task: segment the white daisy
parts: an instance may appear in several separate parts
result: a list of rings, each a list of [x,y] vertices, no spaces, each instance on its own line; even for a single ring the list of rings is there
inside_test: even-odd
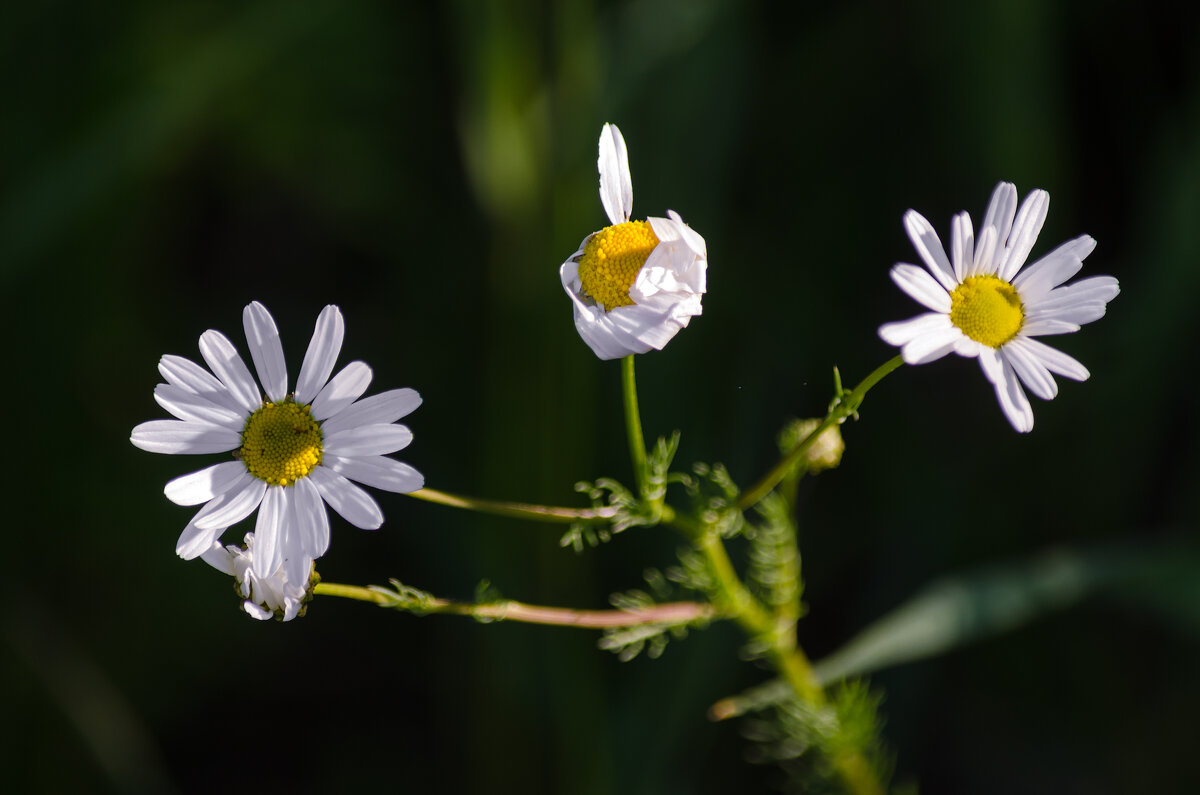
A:
[[[616,125],[604,124],[599,142],[600,197],[612,225],[587,236],[573,255],[559,269],[564,289],[573,302],[575,323],[582,338],[601,359],[612,359],[663,347],[702,310],[701,301],[706,288],[706,247],[704,239],[686,225],[675,211],[668,211],[668,218],[650,218],[646,221],[631,221],[632,186],[625,141]]]
[[[242,607],[245,612],[256,619],[264,620],[274,617],[286,622],[304,613],[305,608],[312,595],[312,560],[308,560],[304,571],[309,575],[299,582],[289,580],[283,566],[276,568],[269,576],[263,577],[255,573],[253,565],[254,553],[254,533],[246,533],[244,548],[234,545],[224,546],[219,542],[214,541],[212,548],[201,556],[204,561],[221,571],[236,578],[236,590],[244,600]]]
[[[1097,243],[1087,234],[1069,241],[1022,270],[1046,217],[1049,198],[1045,190],[1032,191],[1017,210],[1017,191],[1011,183],[999,183],[994,190],[977,239],[966,211],[952,219],[950,258],[929,222],[912,209],[903,216],[906,230],[929,272],[907,263],[895,264],[889,275],[902,290],[932,311],[905,321],[882,325],[878,331],[884,341],[900,347],[905,363],[926,364],[953,351],[961,356],[978,358],[984,374],[994,386],[1002,410],[1015,429],[1024,433],[1033,429],[1033,412],[1021,384],[1042,399],[1051,400],[1058,392],[1052,372],[1080,381],[1089,378],[1089,371],[1077,360],[1032,338],[1039,336],[1070,333],[1103,316],[1107,305],[1120,291],[1116,278],[1101,275],[1062,285],[1082,268],[1082,261]]]
[[[364,362],[353,362],[329,379],[343,341],[344,323],[338,306],[326,306],[319,316],[293,394],[287,393],[287,371],[277,328],[266,307],[256,301],[244,308],[243,321],[252,359],[266,394],[265,398],[233,344],[219,331],[209,330],[200,337],[199,349],[212,374],[186,358],[164,354],[158,368],[166,382],[155,387],[155,401],[178,419],[145,422],[132,429],[131,442],[142,450],[173,454],[202,454],[234,451],[235,460],[214,465],[168,482],[165,495],[179,506],[205,504],[182,531],[176,553],[191,560],[210,550],[223,531],[258,510],[253,571],[258,578],[270,577],[282,565],[289,581],[301,582],[312,561],[324,554],[329,544],[329,521],[323,502],[360,529],[376,529],[383,523],[382,509],[370,495],[350,480],[392,492],[410,492],[423,487],[423,476],[412,467],[384,456],[407,446],[413,437],[407,427],[394,423],[420,406],[420,397],[413,389],[397,389],[359,400],[371,381],[372,371]]]

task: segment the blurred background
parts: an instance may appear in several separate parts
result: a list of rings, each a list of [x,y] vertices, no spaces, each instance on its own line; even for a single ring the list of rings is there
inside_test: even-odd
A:
[[[8,331],[5,401],[9,557],[0,596],[0,711],[11,734],[0,746],[6,788],[15,792],[332,792],[709,793],[772,791],[780,771],[745,761],[753,749],[738,722],[709,723],[707,705],[769,676],[739,659],[740,631],[719,625],[670,645],[661,659],[618,663],[590,632],[394,614],[335,598],[317,599],[301,621],[260,623],[239,612],[229,578],[172,550],[191,513],[162,496],[165,481],[220,459],[148,455],[127,442],[135,423],[167,416],[151,398],[162,353],[196,357],[199,334],[220,328],[245,352],[240,309],[261,299],[278,321],[294,379],[320,308],[337,302],[348,320],[342,359],[370,362],[376,391],[411,385],[426,401],[408,420],[416,441],[397,457],[419,468],[432,488],[491,497],[580,506],[573,482],[607,475],[628,481],[617,362],[599,362],[577,336],[556,270],[584,236],[607,223],[597,195],[596,141],[603,122],[618,122],[630,147],[636,218],[675,210],[707,239],[710,261],[705,311],[664,350],[636,362],[647,437],[683,431],[678,463],[722,461],[747,486],[775,461],[774,435],[788,418],[823,414],[836,364],[850,384],[893,355],[875,328],[921,311],[886,276],[894,261],[915,261],[900,215],[916,207],[948,238],[950,215],[966,208],[977,221],[997,180],[1049,190],[1053,203],[1034,257],[1083,232],[1100,241],[1082,275],[1115,274],[1123,287],[1105,319],[1055,342],[1094,373],[1035,407],[1035,432],[1014,434],[974,362],[954,358],[890,375],[846,427],[843,467],[804,483],[799,517],[810,613],[798,628],[803,646],[819,660],[934,582],[961,576],[954,649],[876,672],[897,784],[918,783],[924,793],[1186,793],[1200,790],[1195,717],[1200,711],[1200,557],[1196,543],[1200,427],[1195,409],[1200,266],[1200,25],[1171,4],[1106,2],[742,3],[726,0],[541,3],[266,2],[35,3],[6,8],[0,166],[0,274]],[[319,564],[326,581],[368,584],[395,578],[448,598],[469,599],[484,578],[508,598],[602,609],[610,592],[641,586],[644,566],[669,566],[681,541],[666,531],[632,531],[580,556],[557,545],[562,528],[469,514],[379,493],[387,520],[380,532],[359,532],[334,515],[332,550]],[[1070,563],[1034,582],[1023,575],[1048,560]],[[1005,588],[970,587],[998,575]]]

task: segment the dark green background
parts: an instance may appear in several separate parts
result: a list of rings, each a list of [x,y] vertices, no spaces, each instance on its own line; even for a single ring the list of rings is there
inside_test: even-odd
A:
[[[172,553],[189,513],[161,496],[166,480],[217,460],[148,455],[127,443],[134,424],[165,415],[151,399],[161,353],[195,356],[199,333],[218,327],[244,350],[240,308],[257,298],[275,313],[294,379],[319,308],[334,301],[347,317],[343,362],[361,357],[375,368],[374,391],[411,385],[426,402],[408,421],[416,440],[403,454],[435,488],[494,497],[579,505],[575,480],[627,475],[616,362],[598,362],[575,333],[556,270],[583,236],[606,223],[596,191],[595,143],[603,121],[619,123],[629,145],[638,218],[675,209],[707,239],[710,261],[705,312],[664,351],[637,359],[647,435],[683,430],[680,462],[722,460],[745,486],[774,462],[773,435],[787,418],[823,412],[835,363],[852,382],[892,355],[875,328],[921,311],[887,279],[890,264],[916,258],[899,219],[914,206],[947,238],[951,214],[966,208],[977,221],[997,180],[1047,189],[1054,201],[1035,256],[1085,231],[1100,241],[1083,274],[1115,274],[1123,288],[1104,320],[1054,343],[1086,363],[1093,377],[1036,406],[1033,434],[1013,433],[975,363],[954,358],[893,374],[868,397],[841,469],[804,486],[800,520],[810,613],[800,640],[818,659],[939,576],[1064,549],[1171,556],[1175,565],[1005,635],[877,675],[899,783],[917,781],[925,793],[1185,793],[1200,790],[1197,520],[1196,310],[1200,271],[1200,27],[1167,4],[1098,2],[588,3],[37,3],[6,9],[0,29],[4,92],[0,145],[0,283],[5,309],[5,556],[0,625],[0,770],[11,792],[319,792],[717,793],[769,790],[779,773],[747,764],[738,725],[707,722],[707,705],[768,675],[737,658],[742,635],[721,625],[670,646],[661,660],[620,664],[584,632],[395,614],[321,598],[302,621],[260,624],[239,613],[227,577]],[[467,514],[384,493],[385,527],[367,534],[334,517],[333,546],[319,568],[326,580],[367,584],[393,577],[443,596],[468,599],[483,578],[515,600],[600,608],[611,591],[639,586],[645,565],[669,566],[678,540],[665,531],[633,531],[582,557],[558,548],[559,529]]]

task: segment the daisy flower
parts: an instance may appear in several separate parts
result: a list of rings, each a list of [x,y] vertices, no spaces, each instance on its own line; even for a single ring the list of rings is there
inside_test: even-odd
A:
[[[321,312],[301,368],[295,392],[288,393],[287,370],[277,328],[267,309],[257,301],[244,308],[243,323],[254,365],[263,387],[261,391],[234,345],[220,331],[208,330],[199,339],[200,352],[212,373],[186,358],[164,354],[158,368],[166,382],[155,387],[155,401],[178,419],[145,422],[132,429],[131,442],[142,450],[171,454],[205,454],[232,451],[235,460],[219,463],[168,482],[164,494],[179,506],[204,505],[182,531],[175,551],[186,560],[206,554],[225,530],[258,510],[252,573],[262,580],[282,568],[289,582],[304,582],[312,562],[328,550],[330,529],[325,503],[357,528],[378,529],[384,518],[378,503],[352,481],[392,492],[410,492],[423,487],[423,476],[412,467],[384,456],[407,446],[413,437],[407,427],[394,423],[420,406],[420,397],[413,389],[396,389],[359,400],[371,381],[372,371],[364,362],[352,362],[329,379],[343,341],[344,323],[339,308],[330,304]]]
[[[706,246],[703,238],[687,226],[676,212],[668,210],[668,218],[650,218],[645,221],[632,221],[632,184],[625,141],[616,125],[605,124],[600,135],[598,164],[601,201],[612,225],[587,236],[573,255],[560,268],[561,283],[572,302],[576,327],[581,337],[601,359],[608,360],[663,347],[702,310],[701,301],[706,288]]]
[[[242,608],[248,614],[260,621],[275,617],[286,622],[304,614],[307,603],[311,598],[312,560],[307,560],[306,572],[310,575],[300,582],[290,581],[282,565],[265,577],[257,575],[254,570],[254,533],[246,533],[244,549],[235,545],[224,546],[215,540],[210,550],[202,554],[201,558],[215,568],[234,577],[238,594],[244,599]]]
[[[1017,210],[1017,189],[1010,183],[999,183],[992,194],[978,237],[974,236],[969,215],[965,211],[952,219],[950,257],[929,222],[913,209],[904,214],[904,226],[928,271],[906,263],[895,264],[889,275],[903,291],[932,311],[904,321],[880,326],[880,338],[899,347],[906,364],[924,364],[953,352],[965,357],[977,357],[985,376],[993,385],[1002,410],[1017,432],[1029,432],[1035,422],[1023,386],[1046,401],[1058,394],[1053,373],[1083,382],[1091,374],[1079,361],[1033,338],[1074,332],[1105,315],[1106,305],[1120,292],[1117,279],[1100,275],[1063,285],[1082,268],[1082,260],[1095,249],[1095,240],[1086,234],[1070,240],[1027,267],[1022,268],[1046,218],[1049,198],[1044,190],[1032,191]]]

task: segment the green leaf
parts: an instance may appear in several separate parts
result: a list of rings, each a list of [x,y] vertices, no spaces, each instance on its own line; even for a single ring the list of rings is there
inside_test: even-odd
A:
[[[1169,583],[1180,580],[1182,571],[1194,578],[1198,567],[1196,550],[1181,550],[1177,544],[1150,549],[1125,545],[1082,551],[1055,551],[1025,562],[992,568],[935,582],[908,601],[864,629],[849,642],[814,667],[823,684],[940,654],[974,641],[1019,627],[1046,613],[1068,607],[1101,588],[1114,587],[1113,595],[1150,600],[1156,594],[1171,593]],[[1190,614],[1200,617],[1200,611],[1193,603]],[[1171,570],[1176,576],[1163,578]]]

